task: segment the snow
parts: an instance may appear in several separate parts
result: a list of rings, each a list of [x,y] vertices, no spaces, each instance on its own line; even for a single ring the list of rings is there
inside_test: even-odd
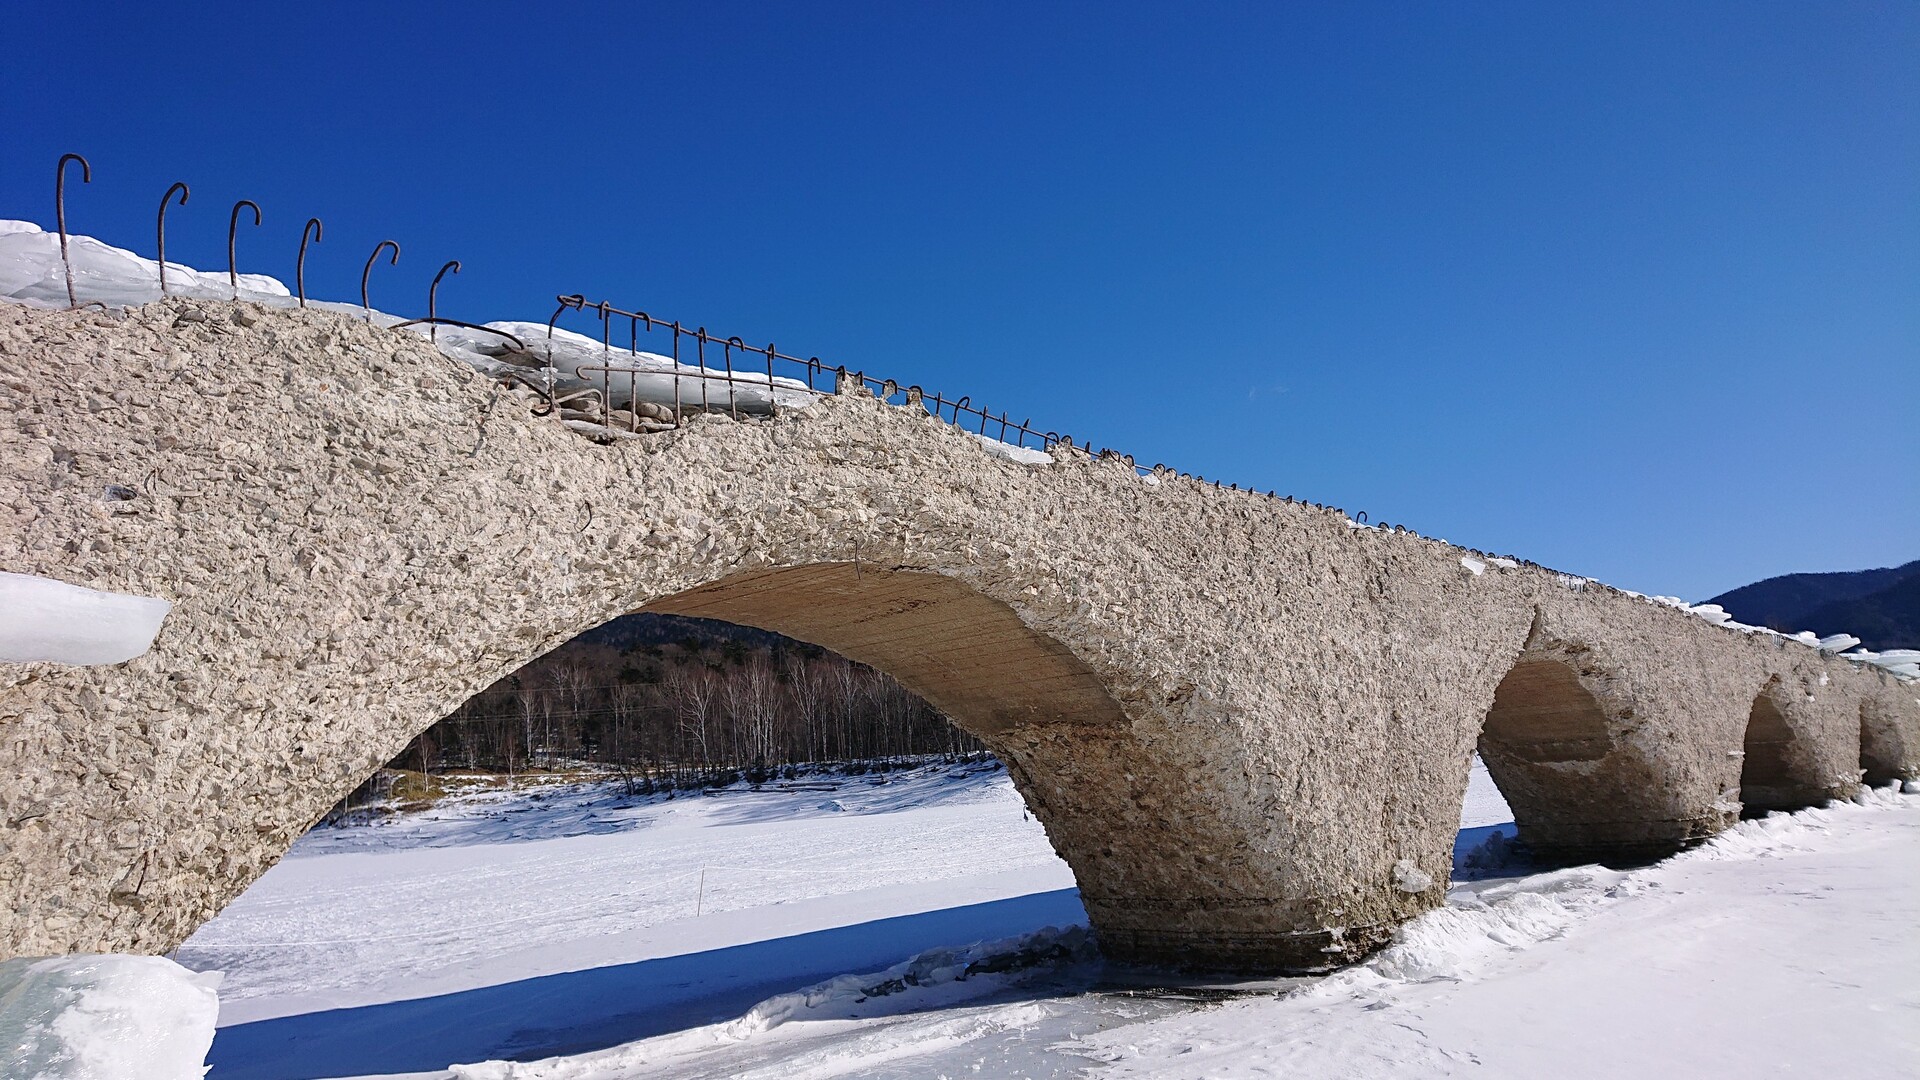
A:
[[[1920,952],[1908,928],[1920,917],[1920,800],[1883,789],[1827,808],[1745,822],[1692,852],[1638,871],[1457,867],[1446,906],[1410,922],[1386,951],[1327,978],[1193,984],[1107,969],[1086,951],[1077,896],[1002,772],[979,766],[928,766],[879,784],[848,777],[829,793],[809,784],[667,801],[620,798],[604,787],[558,784],[534,796],[475,790],[428,814],[316,831],[180,952],[185,963],[234,969],[211,1059],[222,1078],[399,1075],[437,1080],[571,1080],[940,1076],[1128,1077],[1744,1075],[1848,1063],[1848,1076],[1899,1076],[1918,1048],[1907,1019],[1920,1004]],[[1477,762],[1462,815],[1461,859],[1499,862],[1512,816]],[[644,874],[675,901],[654,905],[633,879]],[[1411,863],[1397,869],[1405,887],[1433,887]],[[705,914],[693,916],[700,866],[707,867]]]
[[[60,256],[58,236],[28,221],[0,221],[0,298],[33,306],[63,308],[67,306],[65,269]],[[161,298],[158,262],[89,237],[70,234],[68,244],[76,295],[81,302],[99,301],[114,306],[150,303]],[[169,260],[167,264],[167,291],[171,295],[205,299],[233,300],[236,294],[225,272],[203,272]],[[241,299],[283,304],[291,295],[282,283],[264,275],[242,274],[238,277]]]
[[[747,1013],[759,1002],[853,971],[881,971],[916,953],[1085,924],[1074,881],[1000,767],[990,761],[832,780],[833,791],[810,782],[664,800],[623,796],[617,786],[562,783],[514,795],[476,784],[430,811],[311,831],[282,861],[177,952],[183,964],[228,972],[213,1060],[221,1077],[293,1077],[285,1062],[302,1061],[302,1077],[424,1070],[506,1056],[520,1059],[665,1036]],[[1478,827],[1512,818],[1483,769],[1475,768],[1463,821]],[[1008,989],[1003,983],[974,979],[937,991],[954,1002]]]
[[[928,950],[883,971],[857,975],[844,975],[760,1002],[737,1019],[588,1054],[524,1063],[495,1061],[450,1067],[452,1080],[617,1080],[663,1064],[683,1071],[705,1059],[720,1058],[722,1068],[733,1068],[728,1052],[739,1044],[760,1038],[787,1024],[803,1020],[811,1025],[861,1020],[864,1003],[887,997],[889,1010],[932,1010],[980,997],[984,988],[1001,989],[1011,982],[1004,973],[1040,963],[1090,963],[1097,955],[1091,935],[1084,927],[1047,928],[1022,937],[961,947]],[[924,1056],[928,1041],[919,1037],[910,1044],[868,1045],[859,1056],[865,1067]],[[958,986],[971,978],[974,985]]]
[[[535,356],[548,360],[557,375],[600,390],[615,407],[625,407],[635,400],[670,406],[703,404],[760,416],[769,412],[769,375],[760,356],[761,370],[750,370],[754,355],[733,348],[734,370],[712,363],[729,352],[719,344],[708,342],[706,366],[684,363],[660,354],[616,348],[591,337],[556,327],[550,333],[546,323],[492,322],[488,326],[514,335],[526,344]],[[804,381],[775,374],[771,380],[773,404],[781,409],[804,409],[819,397]],[[455,327],[441,327],[437,335],[451,345],[476,349],[497,346],[501,338]],[[692,350],[695,341],[683,333],[683,349]]]
[[[1910,929],[1920,914],[1920,801],[1884,790],[1865,794],[1859,802],[1743,823],[1700,848],[1644,870],[1622,873],[1587,867],[1455,890],[1447,907],[1413,921],[1388,951],[1289,997],[1246,1001],[1106,1032],[1082,1042],[1110,1077],[1215,1078],[1341,1075],[1346,1077],[1725,1076],[1819,1073],[1842,1061],[1849,1077],[1911,1077],[1920,1045],[1911,1017],[1920,1004],[1920,949]]]
[[[1043,450],[1006,443],[976,432],[969,432],[988,452],[1019,464],[1034,465],[1050,465],[1055,460],[1051,454]],[[1154,484],[1158,485],[1158,479],[1148,474],[1142,478]]]
[[[1842,654],[1844,658],[1851,659],[1880,668],[1900,678],[1911,680],[1920,679],[1920,650],[1908,649],[1895,649],[1882,652],[1863,650]]]
[[[1891,650],[1881,653],[1855,648],[1862,640],[1852,634],[1838,633],[1823,637],[1810,631],[1785,634],[1767,627],[1739,623],[1718,604],[1691,604],[1681,598],[1670,596],[1647,596],[1627,591],[1628,595],[1687,612],[1714,625],[1745,634],[1769,636],[1803,645],[1821,652],[1882,669],[1902,680],[1920,679],[1920,650]]]
[[[0,661],[19,662],[48,661],[73,665],[118,664],[147,652],[171,606],[167,600],[136,595],[93,590],[34,575],[0,572],[0,645]]]
[[[214,1035],[219,975],[193,973],[171,961],[154,956],[80,955],[57,958],[0,960],[0,1045],[8,1055],[5,1076],[12,1080],[195,1080],[205,1074],[205,1055]]]
[[[475,790],[431,812],[346,828],[319,828],[177,953],[188,966],[225,969],[221,1037],[213,1056],[224,1077],[268,1076],[291,1046],[347,1074],[385,1069],[389,1031],[445,1029],[440,1042],[412,1042],[425,1056],[400,1063],[420,1069],[496,1056],[513,1045],[569,1047],[585,1036],[603,1046],[744,1010],[769,995],[852,970],[884,967],[915,951],[1085,920],[1072,879],[998,766],[991,761],[840,780],[835,791],[731,788],[720,794],[667,800],[624,797],[616,786],[564,784],[531,795]]]

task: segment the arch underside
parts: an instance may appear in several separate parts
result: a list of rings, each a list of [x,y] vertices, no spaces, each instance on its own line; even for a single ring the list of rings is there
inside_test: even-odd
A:
[[[1792,811],[1822,804],[1829,796],[1810,760],[1807,749],[1796,735],[1778,701],[1776,685],[1770,684],[1753,701],[1744,735],[1741,780],[1742,813],[1750,816],[1775,811]]]
[[[642,610],[722,620],[772,631],[826,648],[889,674],[974,734],[988,740],[1029,724],[1123,725],[1124,714],[1089,667],[1060,643],[1027,627],[1012,609],[942,574],[889,570],[844,561],[741,573],[648,603]]]
[[[1894,710],[1888,702],[1874,697],[1869,697],[1862,701],[1860,709],[1860,765],[1865,783],[1877,786],[1895,781],[1915,779],[1915,771],[1907,762],[1901,730]]]
[[[1618,726],[1569,660],[1553,654],[1523,654],[1498,685],[1477,745],[1484,763],[1514,813],[1519,836],[1539,863],[1560,865],[1594,862],[1625,865],[1661,858],[1717,828],[1717,823],[1677,815],[1664,797],[1657,771],[1637,750],[1616,737]]]

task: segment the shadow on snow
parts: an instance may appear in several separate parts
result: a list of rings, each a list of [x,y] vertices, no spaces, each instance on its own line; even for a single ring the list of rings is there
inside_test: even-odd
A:
[[[293,1080],[444,1069],[451,1063],[493,1059],[528,1060],[590,1051],[738,1017],[765,998],[849,972],[881,970],[917,952],[958,942],[1000,938],[1045,925],[1084,925],[1086,917],[1076,889],[1060,890],[898,917],[708,951],[546,976],[440,996],[270,1019],[219,1029],[209,1055],[212,1080]]]
[[[879,971],[921,951],[957,943],[1004,938],[1045,926],[1085,925],[1086,917],[1076,888],[1059,890],[885,919],[702,952],[569,972],[432,997],[289,1016],[220,1028],[210,1052],[211,1080],[287,1080],[443,1070],[451,1063],[501,1059],[524,1061],[586,1052],[736,1018],[769,997],[850,972]],[[1525,874],[1526,865],[1470,867],[1496,833],[1513,836],[1510,822],[1460,830],[1454,848],[1455,880]]]

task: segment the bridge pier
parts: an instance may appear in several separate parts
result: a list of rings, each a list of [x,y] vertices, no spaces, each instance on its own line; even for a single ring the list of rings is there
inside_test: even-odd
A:
[[[1878,786],[1897,781],[1920,779],[1920,746],[1916,744],[1913,724],[1903,722],[1905,698],[1911,699],[1915,694],[1882,676],[1881,685],[1862,695],[1859,709],[1860,723],[1860,762],[1865,783]]]

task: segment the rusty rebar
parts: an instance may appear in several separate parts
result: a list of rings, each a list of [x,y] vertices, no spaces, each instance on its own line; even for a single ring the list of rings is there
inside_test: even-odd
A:
[[[611,320],[609,316],[610,303],[604,299],[597,305],[598,315],[602,323],[603,368],[602,411],[603,426],[611,428],[610,415],[612,410],[611,393],[610,334]]]
[[[420,325],[447,325],[494,334],[513,343],[517,350],[523,353],[529,353],[530,349],[522,339],[508,332],[491,327],[444,317],[434,317],[409,320],[392,324],[388,329],[400,329]]]
[[[729,407],[733,419],[738,420],[739,414],[733,367],[731,361],[731,352],[733,348],[739,348],[744,351],[746,347],[743,340],[738,335],[727,339],[723,352],[723,357],[729,394]]]
[[[676,430],[681,426],[683,404],[680,373],[679,353],[682,328],[679,321],[675,320],[671,325],[673,333],[671,348],[671,357],[675,368],[674,387],[675,400],[674,407],[674,422]]]
[[[371,322],[371,309],[368,288],[370,273],[382,250],[391,247],[390,265],[397,265],[401,249],[396,241],[384,240],[376,245],[364,266],[361,284],[361,292],[363,307],[368,321]]]
[[[553,333],[559,316],[570,308],[577,310],[585,306],[584,294],[556,296],[557,304],[555,312],[547,322],[546,351],[546,365],[543,373],[546,385],[544,411],[537,409],[533,411],[533,416],[549,416],[557,407],[553,392]],[[433,284],[436,289],[440,278],[437,274]],[[433,295],[430,291],[430,309],[433,303]],[[458,263],[451,263],[458,273]],[[439,274],[444,274],[447,268],[443,266]]]
[[[774,377],[773,362],[777,351],[773,342],[769,342],[765,352],[767,360],[767,385],[769,413],[777,423],[778,416],[777,398],[774,387]]]
[[[869,377],[862,371],[849,371],[844,365],[828,366],[816,356],[804,358],[781,353],[772,342],[763,349],[746,345],[740,336],[721,337],[702,328],[688,329],[677,321],[669,323],[642,312],[620,309],[605,301],[588,304],[581,293],[556,298],[561,302],[548,326],[549,343],[557,320],[567,309],[582,310],[591,306],[604,321],[616,315],[632,320],[634,341],[629,352],[637,352],[638,325],[644,321],[649,331],[656,325],[673,330],[672,359],[674,365],[675,423],[690,407],[684,398],[684,377],[696,378],[702,391],[698,411],[709,412],[716,409],[706,383],[721,379],[728,383],[730,412],[739,416],[737,393],[740,374],[733,369],[731,353],[734,348],[765,356],[769,401],[777,401],[773,360],[780,360],[799,365],[804,369],[806,391],[816,395],[829,394],[818,385],[820,375],[833,374],[835,393],[855,384],[888,401],[901,392],[898,383]],[[1025,439],[1031,435],[1043,449],[1078,450],[1097,458],[1110,458],[1131,464],[1136,472],[1148,472],[1129,456],[1109,448],[1102,450],[1089,443],[1079,444],[1070,435],[1033,429],[1031,416],[1016,426],[1005,410],[996,417],[985,407],[974,407],[969,396],[950,401],[939,394],[927,394],[917,386],[906,389],[906,405],[918,406],[935,418],[965,428],[964,416],[978,417],[978,434],[984,436],[997,422],[1001,441],[1013,433],[1016,446],[1025,447]],[[681,375],[680,336],[684,333],[695,338],[697,375]],[[708,374],[704,346],[710,342],[723,345],[723,372]],[[603,353],[610,351],[610,327],[603,326]],[[1188,477],[1206,485],[1205,478]]]
[[[442,279],[449,270],[457,274],[462,270],[459,260],[450,260],[443,265],[435,276],[430,286],[429,299],[430,340],[437,344],[437,324],[431,322],[437,316],[437,289]],[[551,365],[551,345],[549,336],[549,365]]]
[[[704,355],[704,346],[708,338],[705,328],[700,326],[695,333],[696,341],[696,364],[701,373],[700,385],[701,393],[701,409],[704,414],[709,408],[706,381],[705,377],[707,370]]]
[[[72,266],[69,257],[68,236],[64,208],[64,172],[69,161],[79,161],[83,169],[82,183],[90,183],[90,164],[84,156],[76,153],[66,153],[59,159],[56,170],[56,215],[60,252],[65,271],[65,279],[70,309],[78,307]]]
[[[237,225],[242,207],[252,208],[255,216],[255,227],[260,226],[262,219],[261,207],[250,200],[243,199],[234,204],[230,217],[228,252],[229,256],[229,277],[235,300],[240,299],[237,278],[236,247]]]
[[[184,182],[175,182],[165,193],[159,207],[157,223],[159,280],[163,298],[167,295],[164,224],[165,220],[165,212],[176,190],[180,193],[179,203],[183,206],[187,204],[190,190]]]
[[[321,221],[318,217],[308,219],[303,228],[296,266],[296,287],[298,298],[298,307],[306,308],[306,299],[304,291],[304,262],[307,250],[309,233],[314,243],[323,241],[323,229]]]

